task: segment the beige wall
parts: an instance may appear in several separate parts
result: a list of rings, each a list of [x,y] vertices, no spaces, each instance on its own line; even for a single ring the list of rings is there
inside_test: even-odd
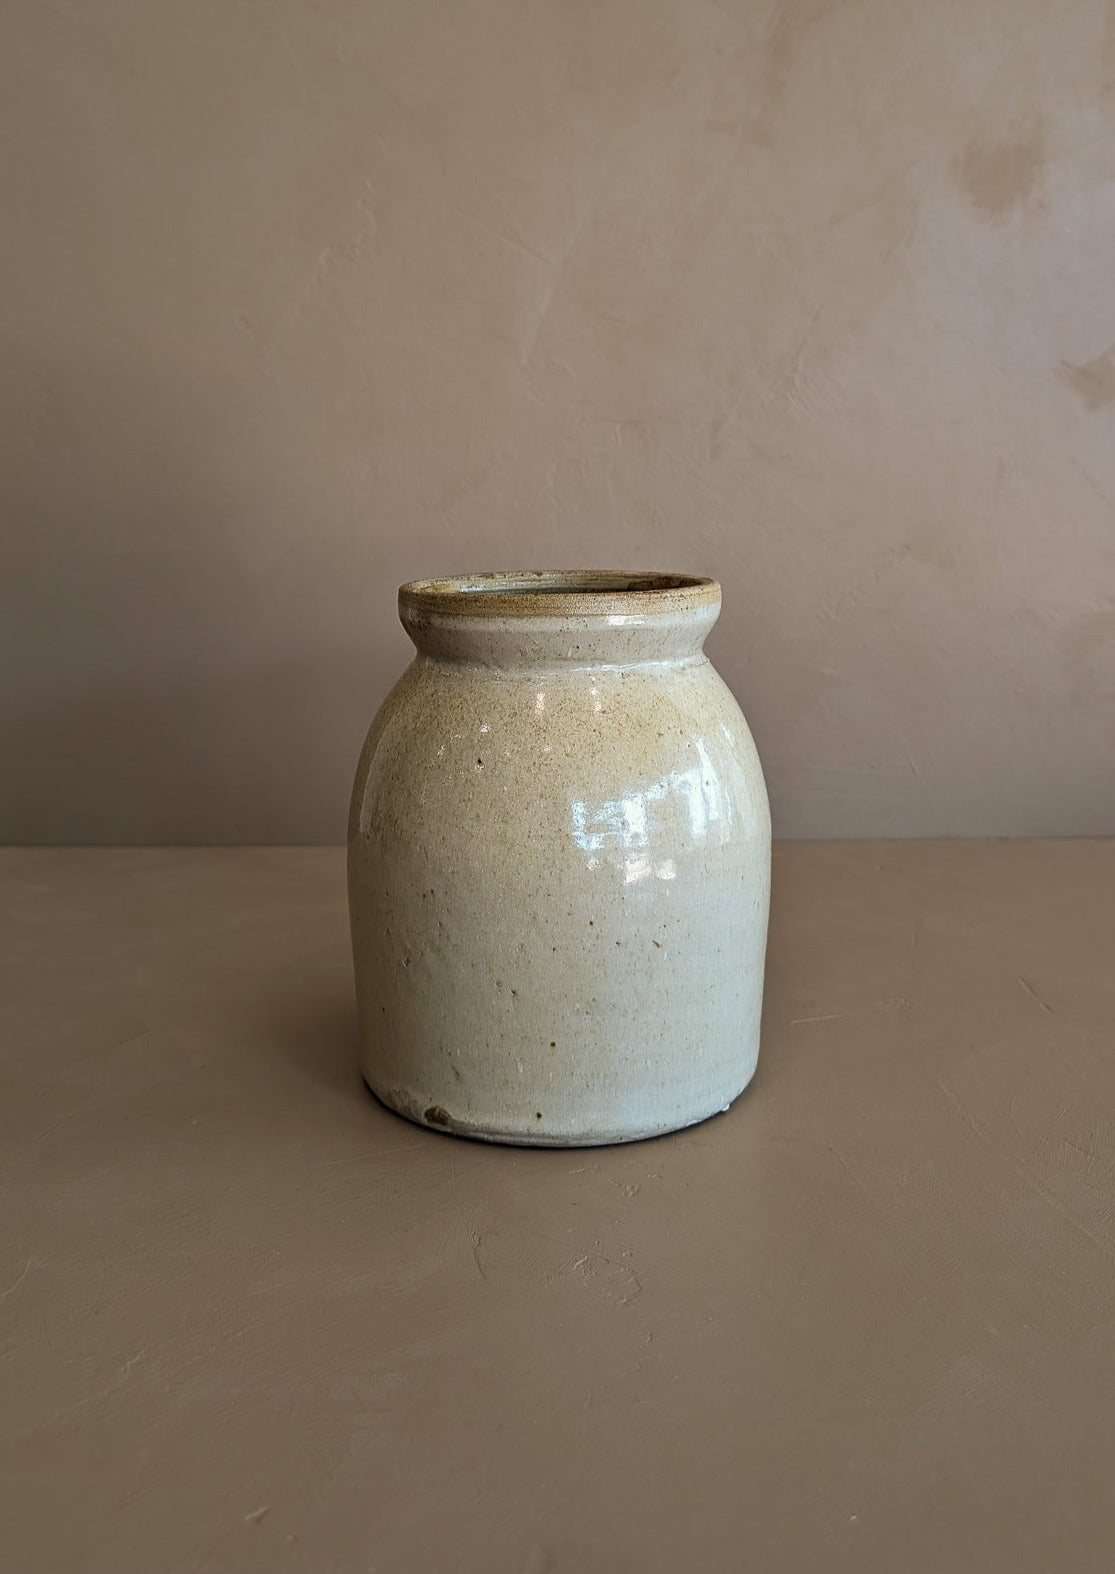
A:
[[[362,0],[6,0],[0,104],[3,187],[3,824],[12,840],[340,840],[351,772],[365,724],[410,650],[393,618],[396,582],[418,574],[495,566],[650,565],[717,573],[726,609],[711,649],[753,721],[782,835],[1112,832],[1115,814],[1115,6],[1026,0],[464,0],[441,6]]]

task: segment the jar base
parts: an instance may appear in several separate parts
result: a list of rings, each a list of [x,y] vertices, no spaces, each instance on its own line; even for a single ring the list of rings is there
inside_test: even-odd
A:
[[[719,1102],[695,1115],[679,1120],[667,1120],[629,1128],[608,1128],[576,1133],[546,1131],[543,1125],[539,1130],[510,1130],[497,1125],[459,1119],[437,1104],[423,1105],[423,1100],[398,1090],[380,1090],[364,1075],[364,1085],[380,1104],[414,1124],[442,1135],[460,1137],[492,1144],[518,1147],[579,1148],[616,1145],[650,1140],[699,1125],[727,1111],[754,1079],[754,1067],[741,1086],[723,1102]]]

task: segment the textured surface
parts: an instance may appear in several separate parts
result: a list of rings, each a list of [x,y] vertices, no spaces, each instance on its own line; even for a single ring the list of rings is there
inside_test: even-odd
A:
[[[1115,1560],[1109,1477],[1115,1438],[1115,1071],[1111,969],[1115,844],[916,844],[777,847],[763,1056],[755,1083],[729,1114],[674,1138],[582,1154],[491,1148],[417,1130],[375,1104],[357,1081],[342,859],[337,850],[4,854],[0,1291],[0,1489],[6,1565],[22,1574],[367,1574],[583,1574],[584,1570],[949,1574],[1108,1574]]]
[[[1107,0],[454,0],[431,11],[400,0],[206,0],[169,6],[130,0],[5,0],[0,55],[0,142],[5,210],[0,299],[1,737],[0,834],[22,841],[339,841],[359,738],[407,656],[392,609],[395,585],[418,575],[587,564],[714,573],[724,583],[725,613],[710,652],[753,723],[780,835],[1097,833],[1115,830],[1115,290],[1115,11]]]
[[[751,1079],[758,1054],[770,882],[770,814],[762,771],[745,718],[702,648],[720,607],[720,587],[710,580],[669,587],[588,586],[569,596],[566,576],[552,576],[544,589],[403,587],[399,610],[418,652],[371,727],[356,775],[349,828],[348,877],[364,1076],[384,1102],[421,1123],[532,1145],[592,1145],[663,1134],[724,1111]]]

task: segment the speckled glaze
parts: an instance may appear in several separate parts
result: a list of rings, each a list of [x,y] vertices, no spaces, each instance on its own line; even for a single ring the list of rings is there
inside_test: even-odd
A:
[[[489,1140],[538,1145],[589,1145],[645,1138],[691,1124],[727,1108],[752,1077],[757,1058],[769,897],[770,821],[763,776],[745,717],[702,649],[720,610],[720,586],[709,578],[579,571],[418,581],[399,590],[400,617],[418,652],[375,718],[358,764],[349,827],[349,890],[364,1077],[380,1099],[418,1124]]]

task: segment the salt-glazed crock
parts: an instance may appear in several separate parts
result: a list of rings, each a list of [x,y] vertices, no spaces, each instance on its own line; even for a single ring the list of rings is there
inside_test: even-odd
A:
[[[374,719],[358,765],[349,828],[349,891],[364,1078],[380,1100],[419,1124],[477,1138],[529,1145],[592,1145],[647,1138],[703,1120],[727,1108],[753,1076],[757,1058],[769,897],[770,821],[764,781],[752,737],[736,701],[702,650],[722,604],[720,586],[712,579],[663,574],[589,571],[484,575],[412,582],[399,590],[399,616],[418,653]]]

